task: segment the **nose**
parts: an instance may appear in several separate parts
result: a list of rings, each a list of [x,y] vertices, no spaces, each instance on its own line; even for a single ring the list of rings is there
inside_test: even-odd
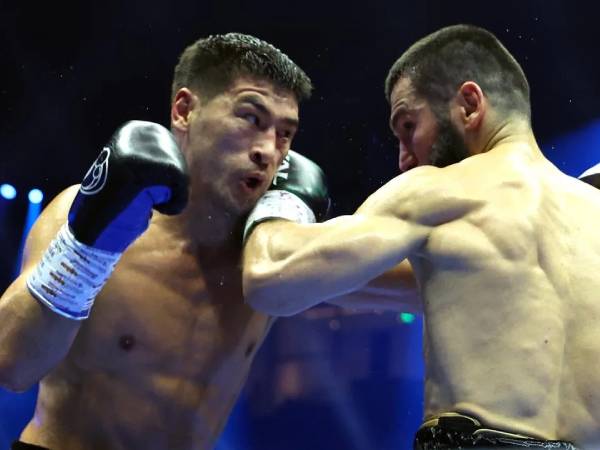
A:
[[[399,169],[401,173],[405,172],[417,166],[418,162],[416,156],[412,152],[408,150],[400,143],[399,150],[399,157],[398,159]]]
[[[279,157],[279,151],[278,149],[275,135],[271,136],[271,133],[265,133],[264,137],[258,141],[254,142],[250,152],[250,160],[262,169],[266,169],[271,165],[276,165]]]
[[[402,173],[402,153],[403,152],[399,151],[398,162],[398,168],[400,173]]]
[[[401,173],[405,171],[405,162],[407,154],[407,151],[405,147],[401,141],[400,141],[398,145],[398,166],[399,170]]]

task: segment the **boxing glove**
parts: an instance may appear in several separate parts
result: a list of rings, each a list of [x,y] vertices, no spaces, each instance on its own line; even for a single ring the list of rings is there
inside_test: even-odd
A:
[[[248,217],[244,232],[244,243],[255,226],[264,221],[274,219],[283,219],[293,221],[297,223],[312,223],[326,219],[330,208],[330,199],[324,173],[319,166],[309,159],[290,149],[278,170],[268,191],[261,197]]]
[[[152,122],[132,121],[118,129],[86,174],[68,213],[68,220],[51,244],[27,280],[27,285],[33,296],[57,313],[72,319],[80,320],[88,317],[95,298],[112,272],[122,253],[135,239],[147,229],[153,209],[166,214],[177,214],[186,206],[188,191],[188,175],[185,161],[172,135],[166,128]]]

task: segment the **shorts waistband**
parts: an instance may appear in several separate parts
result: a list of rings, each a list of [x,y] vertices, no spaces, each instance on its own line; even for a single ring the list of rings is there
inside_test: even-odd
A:
[[[11,450],[50,450],[49,448],[36,445],[27,443],[20,441],[14,441],[11,446]]]
[[[548,441],[535,438],[530,436],[488,428],[475,418],[460,413],[450,412],[432,418],[425,421],[416,433],[413,445],[414,450],[435,450],[463,448],[496,449],[496,448],[519,449],[578,450],[572,443],[561,441]]]

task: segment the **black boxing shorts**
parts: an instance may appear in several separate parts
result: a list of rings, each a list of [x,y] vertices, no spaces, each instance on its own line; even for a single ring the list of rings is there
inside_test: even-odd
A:
[[[36,445],[26,443],[19,441],[14,441],[11,447],[11,450],[50,450],[50,449]]]
[[[471,417],[456,413],[447,413],[426,421],[417,432],[413,444],[413,450],[449,450],[474,448],[483,450],[502,449],[521,449],[578,450],[575,446],[567,442],[559,441],[545,441],[526,436],[486,428],[478,421]]]

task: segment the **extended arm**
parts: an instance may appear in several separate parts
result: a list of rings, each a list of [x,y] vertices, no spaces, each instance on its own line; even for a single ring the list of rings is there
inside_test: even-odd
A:
[[[371,195],[352,216],[344,216],[319,224],[296,224],[289,221],[275,220],[265,221],[256,226],[246,243],[244,258],[244,291],[247,302],[257,309],[273,315],[291,315],[323,301],[352,307],[363,306],[399,310],[420,311],[414,279],[404,260],[419,251],[426,243],[430,234],[436,227],[460,218],[482,206],[482,202],[470,199],[461,192],[460,184],[451,181],[443,174],[443,170],[432,167],[422,167],[395,178]]]
[[[320,224],[302,225],[284,221],[271,221],[261,224],[252,234],[245,247],[244,268],[244,284],[246,300],[255,308],[273,315],[291,315],[324,301],[346,307],[420,311],[415,283],[405,258],[425,242],[429,231],[428,227],[391,217],[357,215],[343,216]]]

